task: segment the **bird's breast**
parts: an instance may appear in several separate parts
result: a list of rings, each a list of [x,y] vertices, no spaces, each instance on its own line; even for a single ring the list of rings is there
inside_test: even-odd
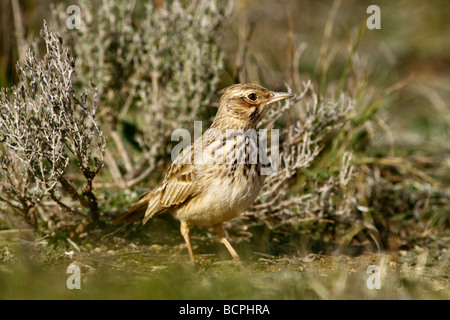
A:
[[[263,181],[261,177],[258,173],[259,166],[256,164],[217,164],[215,165],[207,165],[197,170],[198,177],[202,177],[202,192],[195,196],[174,212],[175,217],[192,225],[203,225],[205,226],[217,224],[231,219],[238,215],[249,207],[257,197],[262,186]]]

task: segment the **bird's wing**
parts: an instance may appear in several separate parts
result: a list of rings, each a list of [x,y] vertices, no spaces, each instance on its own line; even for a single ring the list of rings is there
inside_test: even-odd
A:
[[[114,224],[123,223],[128,224],[143,216],[144,216],[143,223],[145,224],[151,217],[165,213],[174,209],[185,202],[197,193],[197,185],[195,167],[193,164],[193,156],[190,151],[193,147],[193,144],[188,148],[184,149],[174,162],[170,165],[165,174],[162,183],[157,187],[140,198],[138,202],[133,205],[127,212],[114,221]]]
[[[195,166],[188,164],[180,164],[174,163],[169,167],[162,185],[160,203],[162,207],[170,207],[178,205],[184,202],[194,195],[195,195],[197,187],[196,178]]]
[[[162,214],[170,211],[178,207],[196,194],[196,188],[194,168],[192,165],[181,165],[173,163],[169,168],[162,183],[159,187],[143,197],[142,202],[147,203],[143,221],[144,224],[153,216]]]
[[[196,194],[197,186],[195,167],[192,163],[193,159],[192,148],[193,150],[193,144],[190,147],[182,151],[182,152],[168,168],[161,184],[148,199],[148,206],[144,215],[143,223],[144,223],[153,216],[168,212],[174,209],[185,202]]]

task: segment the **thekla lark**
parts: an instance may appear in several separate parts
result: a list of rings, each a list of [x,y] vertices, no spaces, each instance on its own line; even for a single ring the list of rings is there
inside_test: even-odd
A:
[[[195,261],[189,238],[189,225],[211,226],[234,258],[239,259],[238,255],[223,234],[222,226],[224,221],[232,219],[248,208],[255,200],[263,184],[265,175],[261,173],[262,165],[260,157],[255,161],[248,161],[252,157],[248,153],[250,148],[246,147],[242,148],[243,135],[250,129],[255,129],[260,119],[264,116],[270,105],[276,102],[294,97],[292,93],[273,92],[255,84],[235,84],[220,91],[221,96],[218,111],[212,124],[201,137],[183,150],[168,168],[160,185],[145,195],[124,214],[117,219],[115,223],[129,223],[143,216],[143,223],[147,222],[151,217],[165,213],[169,213],[181,222],[180,230],[188,249],[191,261]],[[218,161],[195,161],[195,157],[198,150],[208,150],[208,154]],[[237,157],[242,156],[237,150],[244,150],[243,156],[246,161],[237,161]],[[224,139],[224,144],[217,142],[218,132]],[[230,157],[230,150],[234,150]]]

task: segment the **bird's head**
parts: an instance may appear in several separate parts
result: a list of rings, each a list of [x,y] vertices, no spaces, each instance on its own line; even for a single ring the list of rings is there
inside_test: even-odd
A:
[[[230,125],[234,123],[238,127],[255,127],[258,122],[268,109],[270,105],[276,102],[294,97],[294,95],[290,93],[280,92],[274,92],[255,84],[236,84],[219,91],[221,95],[219,108],[216,119],[227,118],[227,121]]]

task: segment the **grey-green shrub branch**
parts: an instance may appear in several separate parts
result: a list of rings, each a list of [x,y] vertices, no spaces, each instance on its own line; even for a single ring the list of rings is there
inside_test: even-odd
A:
[[[18,84],[10,89],[2,89],[0,96],[0,149],[2,150],[0,172],[1,172],[0,201],[5,202],[20,212],[29,224],[37,226],[38,220],[32,209],[38,206],[42,206],[45,199],[52,199],[62,208],[73,213],[81,213],[65,204],[64,196],[69,195],[88,211],[91,219],[97,219],[99,214],[97,199],[94,194],[92,183],[103,164],[105,145],[103,134],[96,122],[95,114],[98,103],[94,89],[93,101],[89,101],[89,93],[85,92],[78,98],[73,87],[74,61],[69,49],[63,46],[61,38],[47,26],[45,22],[41,35],[45,42],[46,53],[41,60],[33,50],[29,50],[25,59],[17,63]],[[74,166],[70,166],[71,159],[76,159],[78,167],[85,179],[84,187],[80,192],[79,187],[68,182],[67,173],[68,169],[75,170]]]

